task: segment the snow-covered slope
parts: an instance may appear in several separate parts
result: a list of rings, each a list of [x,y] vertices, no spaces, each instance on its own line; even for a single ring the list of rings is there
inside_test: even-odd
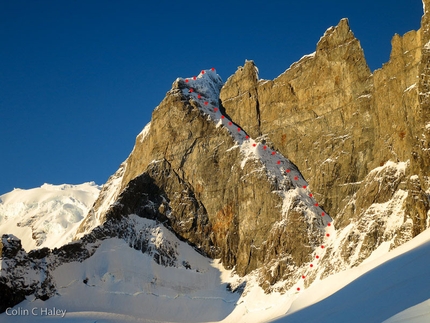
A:
[[[428,323],[430,320],[430,297],[429,299],[417,305],[411,307],[399,313],[387,320],[382,323],[402,323],[406,322],[411,323]]]
[[[100,188],[93,182],[76,185],[57,185],[45,184],[38,188],[25,190],[21,189],[16,189],[10,192],[0,196],[0,234],[13,234],[21,239],[24,248],[28,251],[32,249],[45,247],[54,248],[65,244],[71,241],[74,233],[99,194]]]
[[[156,263],[152,257],[132,248],[123,239],[113,238],[104,240],[93,256],[82,262],[75,262],[61,265],[52,273],[58,288],[57,295],[44,302],[29,297],[13,309],[21,313],[28,311],[29,315],[0,315],[1,322],[27,322],[30,316],[32,322],[44,322],[48,317],[40,314],[41,309],[67,311],[61,322],[90,322],[97,320],[101,322],[238,322],[256,323],[267,322],[272,318],[287,313],[272,322],[341,322],[392,323],[407,322],[422,323],[430,321],[430,314],[428,310],[430,283],[428,275],[430,244],[430,229],[400,247],[372,261],[316,282],[301,293],[265,294],[251,274],[242,279],[223,269],[219,264],[200,255],[189,245],[180,241],[168,230],[154,221],[133,216],[136,227],[147,228],[151,237],[149,245],[160,246],[167,243],[175,247],[176,259],[174,266],[164,266]],[[243,293],[229,291],[239,286]],[[59,314],[48,318],[61,319]],[[29,314],[34,309],[39,316]]]
[[[273,321],[290,323],[299,322],[361,322],[374,323],[383,322],[387,323],[402,322],[430,322],[430,312],[428,308],[428,301],[430,297],[430,278],[428,274],[430,246],[430,230],[428,229],[410,241],[390,252],[357,267],[341,272],[322,281],[316,282],[308,289],[299,295],[294,301],[284,317]]]
[[[177,239],[173,233],[154,220],[144,219],[134,215],[130,215],[133,230],[146,237],[141,241],[145,245],[144,252],[130,247],[129,243],[120,238],[109,238],[102,241],[93,255],[82,262],[64,263],[51,272],[57,290],[56,295],[44,302],[35,299],[31,296],[14,308],[22,312],[29,311],[29,315],[8,315],[12,310],[0,315],[0,322],[30,322],[45,322],[48,317],[39,311],[44,308],[66,310],[66,315],[60,320],[66,322],[91,322],[102,319],[103,322],[124,322],[128,321],[153,322],[188,322],[221,321],[232,312],[240,296],[239,292],[231,291],[227,281],[236,279],[229,272],[223,271],[217,263],[199,254],[188,244]],[[166,258],[171,260],[168,264],[156,263],[161,250],[166,250]],[[30,312],[36,307],[37,317]],[[61,314],[49,317],[60,319]]]

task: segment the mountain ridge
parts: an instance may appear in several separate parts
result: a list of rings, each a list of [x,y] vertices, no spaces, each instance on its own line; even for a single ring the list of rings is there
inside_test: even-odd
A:
[[[234,271],[247,294],[246,282],[253,280],[268,294],[281,293],[290,294],[308,288],[313,283],[346,269],[358,266],[371,257],[391,250],[415,237],[429,226],[430,210],[430,182],[429,178],[430,122],[428,95],[429,14],[426,10],[420,30],[393,37],[393,51],[389,62],[372,74],[367,65],[359,42],[353,34],[346,19],[326,31],[317,44],[315,53],[304,57],[274,80],[258,80],[258,70],[253,61],[247,61],[224,83],[214,69],[202,70],[198,77],[178,78],[159,106],[155,108],[151,121],[137,137],[133,151],[103,187],[97,200],[80,226],[73,242],[54,250],[44,249],[26,253],[15,236],[2,235],[2,273],[0,289],[22,300],[27,294],[43,300],[52,297],[60,290],[53,277],[68,264],[87,261],[102,248],[116,239],[147,256],[154,266],[194,270],[186,259],[178,263],[175,249],[169,240],[153,240],[152,233],[169,229],[179,241],[186,242],[203,255],[220,261],[224,268]],[[38,278],[26,285],[13,282],[23,274]],[[144,230],[140,224],[150,222],[151,230]]]

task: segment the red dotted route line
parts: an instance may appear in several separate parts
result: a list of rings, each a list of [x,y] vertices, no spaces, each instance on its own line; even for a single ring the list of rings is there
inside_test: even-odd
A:
[[[319,212],[315,212],[323,218],[326,214],[320,207],[318,202],[314,199],[314,195],[310,192],[306,184],[300,185],[297,183],[301,180],[299,176],[296,175],[292,176],[292,171],[289,167],[283,171],[284,176],[288,176],[293,184],[296,183],[296,187],[298,187],[306,191],[308,196],[312,201],[314,207],[318,208]],[[209,106],[215,113],[219,112],[220,119],[223,123],[228,125],[227,129],[233,131],[229,128],[233,126],[233,121],[227,119],[224,115],[220,113],[219,108],[214,106],[210,105],[208,101],[203,101],[204,106]],[[322,254],[318,254],[318,250],[315,256],[315,260],[309,264],[309,268],[313,268],[315,267],[314,263],[324,256],[325,252]],[[278,152],[269,150],[267,145],[263,145],[263,151],[268,152],[273,156],[279,155],[283,156]],[[238,133],[243,133],[245,136],[245,140],[248,141],[252,140],[241,128],[235,125]],[[198,77],[194,76],[191,78],[186,78],[185,81],[186,83],[190,83],[190,81],[196,81]],[[215,68],[211,68],[210,70],[202,70],[201,75],[211,72],[215,72]],[[307,278],[306,273],[301,275],[301,282],[295,283],[302,285],[304,280]],[[331,236],[330,233],[326,232],[324,236],[326,243]],[[256,147],[263,144],[257,143],[253,139],[252,147]],[[195,93],[195,89],[191,86],[188,91],[189,94]],[[331,228],[334,232],[331,222],[327,222],[327,228],[330,229]],[[199,93],[197,93],[197,99],[202,100],[202,95]],[[320,249],[324,251],[326,244],[321,244]],[[281,165],[282,162],[279,158],[276,162],[277,165]],[[296,287],[296,291],[301,291],[301,287]]]

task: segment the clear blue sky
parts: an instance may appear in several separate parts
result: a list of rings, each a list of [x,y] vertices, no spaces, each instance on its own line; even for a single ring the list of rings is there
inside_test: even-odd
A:
[[[371,70],[378,68],[388,60],[391,47],[390,42],[394,33],[403,34],[410,30],[419,28],[423,8],[421,0],[413,0],[273,1],[171,1],[157,0],[153,1],[31,0],[0,0],[0,195],[15,188],[31,188],[44,184],[79,183],[92,180],[102,185],[132,150],[136,136],[150,119],[152,111],[163,98],[176,78],[195,75],[202,69],[214,67],[225,81],[247,59],[253,59],[259,68],[261,78],[272,79],[284,71],[294,62],[315,50],[316,43],[328,27],[336,25],[343,16],[349,18],[351,28],[361,43]]]

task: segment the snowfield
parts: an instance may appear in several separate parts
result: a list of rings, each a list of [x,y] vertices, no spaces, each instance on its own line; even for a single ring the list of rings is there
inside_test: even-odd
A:
[[[390,252],[372,261],[359,266],[331,276],[323,281],[316,282],[296,299],[283,317],[272,322],[300,322],[376,322],[392,323],[397,322],[430,322],[430,312],[428,307],[430,296],[430,278],[428,274],[430,247],[430,230],[428,229],[410,241]]]
[[[57,185],[45,184],[38,188],[25,190],[21,189],[16,189],[10,192],[0,196],[0,235],[5,234],[13,234],[20,238],[24,249],[27,251],[37,248],[47,247],[52,248],[59,247],[71,241],[76,230],[99,194],[100,187],[93,182],[76,185]]]
[[[29,314],[33,308],[57,308],[67,312],[64,318],[56,317],[66,322],[125,322],[129,321],[148,322],[187,322],[220,321],[227,317],[234,309],[241,293],[229,291],[228,280],[234,281],[239,278],[226,271],[221,270],[217,261],[213,261],[201,255],[186,243],[178,240],[172,232],[154,221],[130,215],[137,227],[151,228],[152,236],[148,244],[153,245],[162,244],[164,240],[175,246],[176,258],[176,266],[164,266],[156,263],[152,257],[132,248],[123,239],[113,238],[104,240],[93,256],[81,262],[66,263],[55,269],[52,274],[57,286],[57,295],[44,302],[31,297],[14,308]],[[3,313],[0,317],[0,322],[29,322],[29,316],[14,316]],[[52,317],[31,315],[31,322],[43,322]]]
[[[430,247],[430,229],[424,232],[412,240],[375,260],[316,282],[299,294],[293,293],[266,295],[258,286],[252,275],[244,278],[246,286],[242,295],[238,292],[233,293],[227,289],[228,283],[238,287],[242,280],[223,268],[218,263],[200,255],[189,245],[179,240],[165,228],[158,233],[178,244],[179,263],[186,260],[192,268],[165,267],[157,264],[152,258],[131,248],[122,240],[114,238],[105,240],[93,256],[82,262],[64,264],[54,271],[58,289],[58,295],[44,302],[30,298],[13,308],[21,312],[38,308],[54,308],[67,311],[64,318],[41,316],[14,316],[4,313],[0,315],[0,322],[45,322],[55,318],[64,322],[244,322],[250,323],[269,322],[341,322],[392,323],[407,322],[422,323],[430,321],[430,278],[428,274]],[[149,222],[153,220],[141,219],[138,221]]]

